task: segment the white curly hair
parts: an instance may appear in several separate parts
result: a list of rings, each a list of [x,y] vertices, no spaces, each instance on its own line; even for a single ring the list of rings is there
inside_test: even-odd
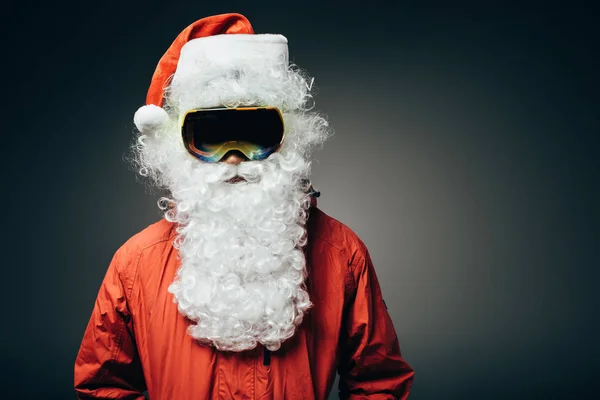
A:
[[[174,243],[181,257],[181,265],[169,288],[181,314],[193,321],[187,331],[192,337],[219,350],[240,351],[251,349],[260,343],[273,351],[279,349],[281,343],[292,336],[311,304],[304,282],[306,278],[306,261],[302,248],[307,242],[306,227],[310,197],[307,191],[311,152],[322,145],[333,133],[325,118],[312,110],[313,81],[301,70],[293,65],[283,68],[277,63],[252,63],[225,68],[207,62],[197,66],[198,73],[171,82],[165,93],[168,121],[150,134],[139,133],[133,146],[135,165],[141,175],[150,178],[154,184],[169,191],[171,196],[158,200],[166,219],[177,224],[177,237]],[[282,111],[285,127],[285,140],[281,150],[260,161],[247,161],[236,165],[202,162],[190,155],[182,143],[180,129],[183,116],[188,110],[218,106],[230,107],[257,105],[276,106]],[[238,174],[246,180],[233,184],[226,181]]]

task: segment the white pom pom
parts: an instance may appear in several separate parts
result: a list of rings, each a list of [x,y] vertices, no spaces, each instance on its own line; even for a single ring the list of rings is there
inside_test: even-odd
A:
[[[144,134],[151,134],[165,125],[170,118],[164,109],[153,104],[140,107],[136,112],[134,116],[134,123],[139,131]]]

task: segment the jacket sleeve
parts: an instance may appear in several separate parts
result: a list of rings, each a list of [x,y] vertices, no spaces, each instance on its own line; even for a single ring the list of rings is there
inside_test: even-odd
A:
[[[347,284],[350,288],[344,316],[342,348],[338,370],[340,376],[339,387],[340,398],[353,400],[364,399],[374,400],[395,399],[407,399],[413,382],[414,370],[402,359],[398,338],[391,318],[388,313],[370,256],[364,244],[361,241],[350,262],[349,275]]]
[[[143,372],[137,351],[133,331],[133,321],[127,303],[127,281],[119,270],[118,251],[109,266],[97,296],[92,314],[84,334],[74,367],[74,387],[79,399],[144,399],[143,393],[146,388]]]

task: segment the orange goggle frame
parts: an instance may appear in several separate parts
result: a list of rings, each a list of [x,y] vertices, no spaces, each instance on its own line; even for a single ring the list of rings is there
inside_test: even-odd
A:
[[[275,107],[242,107],[240,108],[217,108],[193,110],[186,113],[182,126],[183,143],[189,153],[201,160],[207,162],[219,162],[229,151],[236,150],[241,152],[250,160],[263,160],[281,148],[284,138],[284,124],[283,117],[279,109]]]

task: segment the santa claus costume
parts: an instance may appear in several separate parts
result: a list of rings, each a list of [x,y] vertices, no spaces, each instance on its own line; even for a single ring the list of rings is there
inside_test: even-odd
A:
[[[338,371],[341,399],[407,399],[414,372],[401,356],[399,343],[366,246],[352,230],[317,208],[316,193],[310,184],[310,154],[332,134],[325,118],[311,110],[311,80],[304,72],[289,63],[287,39],[279,34],[255,34],[248,20],[240,14],[225,14],[201,19],[182,31],[158,63],[144,105],[133,117],[139,132],[133,147],[138,171],[171,194],[159,201],[165,217],[133,236],[116,252],[103,281],[75,363],[75,389],[80,399],[143,399],[146,390],[151,400],[220,399],[327,399]],[[191,112],[212,110],[245,110],[243,116],[258,115],[248,108],[277,110],[284,130],[281,143],[264,158],[235,163],[219,162],[199,151],[192,155],[181,134]]]

